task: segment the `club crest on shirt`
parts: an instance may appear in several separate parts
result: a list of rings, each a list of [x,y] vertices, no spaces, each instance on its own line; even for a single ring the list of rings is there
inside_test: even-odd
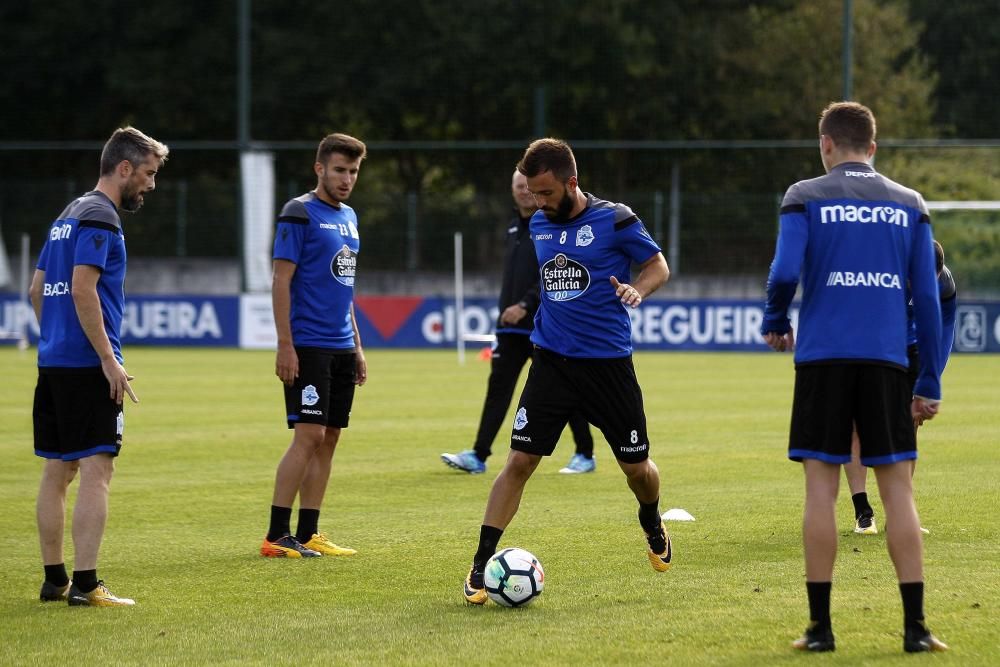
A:
[[[354,283],[357,263],[357,254],[345,244],[337,253],[333,258],[331,262],[331,271],[335,279],[340,283],[349,287],[353,287]]]
[[[547,298],[553,301],[569,301],[583,294],[590,285],[590,275],[586,266],[568,257],[563,253],[559,253],[540,268],[542,288]]]
[[[589,246],[594,241],[595,237],[590,225],[584,225],[577,231],[576,240],[576,246],[581,247]]]
[[[515,416],[514,424],[513,426],[514,430],[521,430],[528,424],[528,420],[526,414],[526,409],[522,407],[518,409],[518,410]]]
[[[314,385],[308,385],[303,388],[301,399],[302,405],[309,406],[315,405],[319,399],[319,395]]]

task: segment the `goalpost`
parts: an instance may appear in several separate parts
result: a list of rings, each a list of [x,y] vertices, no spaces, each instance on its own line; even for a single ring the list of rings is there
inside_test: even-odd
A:
[[[11,330],[0,329],[0,340],[15,341],[18,349],[27,350],[29,343],[29,327],[33,313],[28,294],[30,279],[29,255],[30,251],[30,236],[26,233],[22,233],[20,239],[20,253],[17,280],[19,299],[17,303],[15,314],[9,323]],[[11,284],[16,284],[12,276]]]
[[[980,200],[978,201],[971,200],[967,201],[929,201],[925,202],[929,210],[1000,210],[1000,201]]]
[[[926,201],[934,227],[934,237],[944,246],[945,260],[960,286],[960,298],[968,298],[994,300],[1000,298],[1000,200],[962,200],[944,201]]]
[[[454,273],[455,303],[456,333],[456,346],[458,363],[463,366],[465,362],[465,342],[471,342],[492,343],[495,339],[495,334],[479,334],[467,333],[465,329],[464,302],[463,248],[463,233],[459,231],[454,233],[454,260],[455,264]]]

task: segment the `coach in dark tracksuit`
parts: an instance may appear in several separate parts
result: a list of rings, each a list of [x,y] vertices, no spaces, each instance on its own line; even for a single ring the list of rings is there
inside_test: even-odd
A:
[[[506,416],[520,372],[534,351],[529,337],[534,327],[534,317],[539,305],[539,267],[528,226],[529,220],[537,209],[532,196],[528,191],[525,177],[515,171],[512,182],[512,192],[517,208],[507,231],[503,278],[498,304],[499,314],[496,326],[496,345],[493,349],[488,387],[474,448],[455,454],[442,454],[441,458],[449,466],[471,473],[485,472],[485,460],[491,455],[491,445]],[[589,472],[593,470],[593,440],[586,420],[577,414],[569,422],[576,445],[576,453],[568,465],[559,471],[565,473]]]

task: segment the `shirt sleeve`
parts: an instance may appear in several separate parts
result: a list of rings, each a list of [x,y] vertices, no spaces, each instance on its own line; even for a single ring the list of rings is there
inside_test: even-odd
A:
[[[620,246],[628,257],[637,264],[642,264],[661,251],[661,249],[648,232],[640,218],[625,207],[622,207],[629,215],[616,222],[614,226]]]
[[[309,222],[308,214],[304,205],[296,200],[292,200],[286,204],[277,220],[274,242],[273,259],[284,259],[299,265],[302,250],[308,230]]]
[[[909,263],[909,273],[917,332],[917,342],[920,359],[920,372],[914,388],[914,395],[931,400],[941,400],[940,376],[942,368],[942,314],[939,288],[937,279],[930,221],[925,211],[915,227],[915,235]]]
[[[86,265],[93,266],[103,271],[107,263],[112,242],[118,233],[118,229],[108,223],[98,222],[80,221],[76,233],[76,240],[74,248],[74,265]]]
[[[780,334],[788,333],[791,329],[788,310],[796,292],[804,258],[808,237],[808,221],[806,207],[799,199],[796,192],[796,187],[792,186],[786,194],[781,208],[779,222],[779,231],[774,258],[771,265],[767,282],[767,299],[760,334],[765,335],[772,332]]]

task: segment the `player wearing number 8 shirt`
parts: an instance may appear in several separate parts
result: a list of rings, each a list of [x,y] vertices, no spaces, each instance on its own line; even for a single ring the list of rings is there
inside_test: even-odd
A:
[[[579,189],[575,160],[570,146],[557,139],[539,139],[530,145],[516,168],[525,175],[539,210],[529,223],[540,269],[541,301],[531,339],[535,346],[532,364],[514,419],[509,458],[492,487],[481,528],[479,544],[463,589],[466,601],[482,605],[487,598],[483,581],[483,569],[518,507],[524,486],[544,456],[550,455],[570,416],[577,412],[603,432],[639,504],[639,521],[648,542],[647,557],[656,571],[668,570],[672,556],[670,540],[659,515],[659,472],[651,460],[641,393],[631,360],[631,324],[627,308],[635,308],[670,276],[665,259],[637,216],[627,206],[602,200]],[[639,264],[641,270],[634,283],[628,284],[631,263]]]

